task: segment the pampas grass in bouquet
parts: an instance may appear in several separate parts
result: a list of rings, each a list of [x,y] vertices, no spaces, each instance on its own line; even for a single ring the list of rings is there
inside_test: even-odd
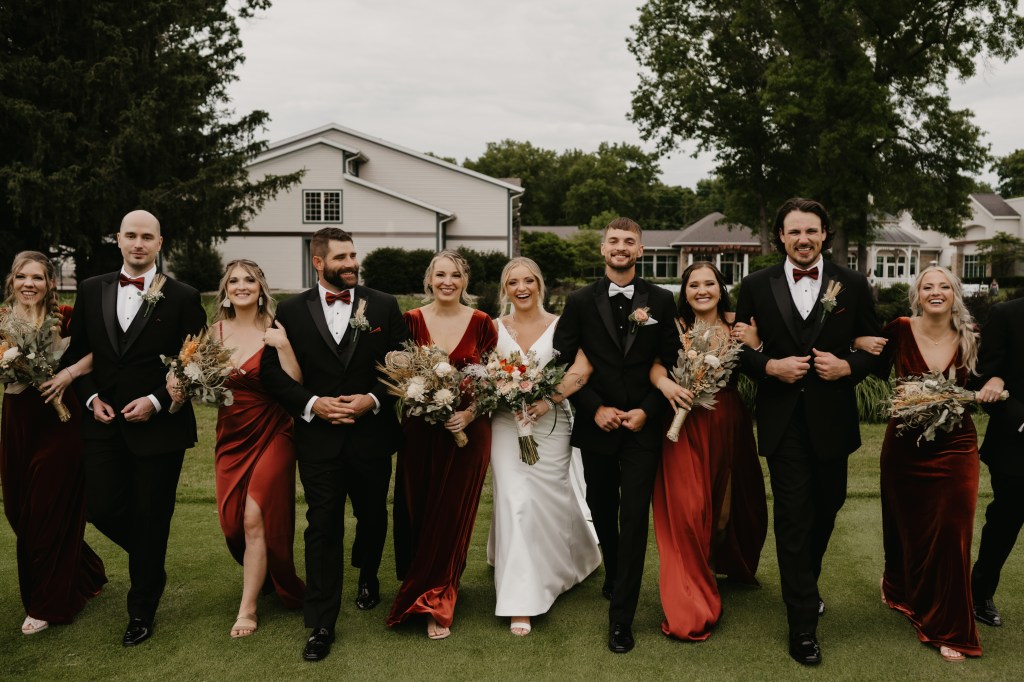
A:
[[[732,370],[738,362],[741,344],[715,325],[711,325],[697,319],[689,330],[684,330],[677,319],[676,324],[682,344],[675,365],[669,372],[670,377],[693,394],[692,406],[713,409],[716,402],[714,396],[720,389],[728,384]],[[679,407],[667,433],[668,440],[677,442],[683,424],[690,411]]]
[[[898,379],[889,402],[889,415],[900,422],[896,425],[896,433],[898,437],[914,430],[921,430],[916,441],[919,446],[922,438],[927,441],[934,441],[938,430],[950,432],[961,424],[968,406],[978,402],[976,392],[965,389],[956,383],[956,368],[951,366],[948,376],[936,370],[919,376],[911,376]],[[1006,400],[1009,396],[1008,391],[1003,391],[998,400]]]
[[[389,352],[386,356],[384,364],[377,366],[387,378],[383,382],[388,388],[389,393],[399,398],[400,408],[405,415],[420,416],[429,424],[443,424],[455,413],[462,396],[463,374],[451,364],[448,354],[436,345],[422,346],[407,340],[401,350]],[[465,432],[459,431],[452,434],[458,447],[463,447],[469,442]]]
[[[178,355],[174,358],[161,355],[161,359],[177,379],[188,400],[198,399],[202,402],[226,406],[233,404],[233,395],[230,389],[223,387],[233,368],[231,361],[232,350],[210,336],[208,330],[204,329],[200,334],[187,336]],[[169,408],[169,413],[173,414],[179,411],[185,403],[174,401]]]

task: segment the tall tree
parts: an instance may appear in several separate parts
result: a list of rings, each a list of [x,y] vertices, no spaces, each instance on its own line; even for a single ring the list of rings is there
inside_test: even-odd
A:
[[[996,160],[993,166],[1000,181],[997,190],[1005,198],[1024,196],[1024,149],[1019,149],[1007,155]]]
[[[971,77],[978,57],[1009,59],[1024,43],[1024,20],[1016,11],[1017,0],[794,0],[650,0],[642,9],[629,46],[641,66],[640,84],[634,94],[632,116],[645,139],[653,139],[664,152],[689,141],[717,156],[716,174],[728,185],[726,208],[730,218],[766,229],[775,206],[794,193],[819,198],[832,211],[838,230],[833,257],[845,263],[848,240],[868,241],[873,212],[911,210],[920,225],[955,235],[968,213],[967,195],[973,187],[971,179],[988,159],[969,111],[951,109],[947,83],[950,76]]]
[[[116,232],[122,215],[133,208],[148,208],[161,219],[167,250],[187,243],[206,244],[232,227],[243,226],[266,200],[298,179],[298,174],[250,180],[245,163],[266,147],[258,137],[269,116],[259,110],[236,117],[228,108],[227,85],[236,79],[235,70],[244,59],[237,21],[269,7],[270,0],[240,0],[230,5],[223,0],[47,1],[11,0],[0,3],[0,180],[0,215],[5,263],[12,249],[33,248],[45,251],[62,244],[75,256],[79,278],[103,270],[117,252],[101,246]]]
[[[1024,260],[1024,240],[1005,232],[999,231],[991,238],[979,241],[977,245],[978,251],[986,261],[992,265],[992,276],[997,277],[1011,276],[1015,274],[1016,262]]]

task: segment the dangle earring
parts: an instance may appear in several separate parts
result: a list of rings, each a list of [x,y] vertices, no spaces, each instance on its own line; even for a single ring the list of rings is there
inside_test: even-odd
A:
[[[222,307],[226,309],[228,309],[232,307],[232,305],[229,299],[227,298],[226,297],[222,303]]]
[[[262,295],[258,298],[258,307],[262,308],[264,305],[264,299]]]

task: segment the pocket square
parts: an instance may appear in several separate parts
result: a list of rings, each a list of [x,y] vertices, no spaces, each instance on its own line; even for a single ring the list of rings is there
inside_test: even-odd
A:
[[[652,317],[648,317],[646,321],[644,322],[642,326],[648,326],[653,325],[659,323],[657,322],[659,321]]]
[[[833,316],[841,314],[846,311],[845,307],[838,309],[832,313]]]
[[[377,333],[381,331],[381,327],[378,326],[369,331],[370,335],[371,334]]]

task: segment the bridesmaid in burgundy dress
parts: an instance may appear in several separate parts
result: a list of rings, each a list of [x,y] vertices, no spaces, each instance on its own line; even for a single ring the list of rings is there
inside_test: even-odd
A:
[[[976,430],[968,414],[960,426],[951,432],[938,431],[934,441],[918,440],[919,432],[913,431],[897,437],[895,419],[888,424],[881,452],[881,491],[885,566],[882,581],[882,598],[889,607],[905,614],[917,631],[919,641],[936,647],[947,661],[963,661],[965,656],[981,656],[981,648],[974,619],[970,578],[970,555],[978,489],[979,461]],[[934,369],[947,373],[954,367],[958,384],[965,385],[973,373],[977,357],[977,339],[972,318],[964,304],[960,280],[945,268],[933,266],[922,270],[910,292],[911,318],[898,318],[885,327],[887,362],[883,374],[894,363],[897,377],[919,375]]]
[[[210,333],[233,349],[232,360],[236,367],[226,382],[233,393],[234,403],[219,408],[215,459],[217,503],[221,527],[232,555],[243,567],[243,591],[237,619],[230,633],[233,638],[249,636],[257,629],[257,599],[268,577],[286,608],[301,608],[305,588],[295,569],[293,555],[295,519],[295,460],[292,418],[264,391],[259,374],[264,344],[276,346],[284,369],[296,380],[302,379],[284,329],[271,325],[275,308],[264,274],[256,263],[242,259],[228,264],[220,285],[217,301],[220,306]]]
[[[665,619],[661,627],[665,634],[681,640],[704,641],[721,615],[721,599],[717,586],[716,573],[757,587],[755,575],[767,531],[767,507],[762,471],[758,461],[751,417],[735,386],[735,379],[717,392],[715,409],[694,408],[686,420],[677,443],[664,438],[662,464],[655,486],[653,501],[655,533],[660,555],[660,592]],[[696,262],[684,270],[678,306],[679,317],[686,328],[701,320],[725,336],[735,331],[750,347],[759,347],[755,328],[740,324],[733,330],[724,278],[711,262]],[[652,369],[651,378],[675,409],[689,406],[693,395],[670,378],[664,365],[658,361]]]
[[[405,576],[386,622],[391,628],[417,613],[426,615],[428,638],[441,639],[449,636],[460,579],[466,565],[466,559],[491,449],[490,420],[477,419],[467,400],[443,426],[427,424],[421,417],[408,417],[403,422],[405,443],[398,453],[395,498],[404,495],[404,506],[396,504],[396,537],[408,527],[411,562],[398,568]],[[424,285],[431,302],[404,315],[416,344],[435,344],[448,352],[453,365],[460,367],[481,361],[481,355],[493,349],[498,339],[494,324],[487,315],[464,304],[470,300],[466,291],[469,281],[469,266],[458,252],[446,250],[436,254],[426,272]],[[457,447],[452,434],[464,430],[469,442],[462,448]]]
[[[36,634],[54,624],[70,623],[89,598],[96,596],[107,581],[102,561],[83,540],[86,521],[82,469],[82,443],[79,431],[81,411],[74,392],[64,392],[74,378],[92,370],[92,355],[60,370],[54,378],[37,388],[8,386],[4,393],[0,437],[0,472],[5,513],[15,534],[20,593],[27,614],[21,630],[26,635]],[[16,255],[6,285],[5,313],[38,325],[50,314],[61,318],[60,336],[66,336],[72,308],[58,305],[55,267],[43,254],[29,250]],[[61,423],[50,401],[60,398],[71,413],[70,421]]]

